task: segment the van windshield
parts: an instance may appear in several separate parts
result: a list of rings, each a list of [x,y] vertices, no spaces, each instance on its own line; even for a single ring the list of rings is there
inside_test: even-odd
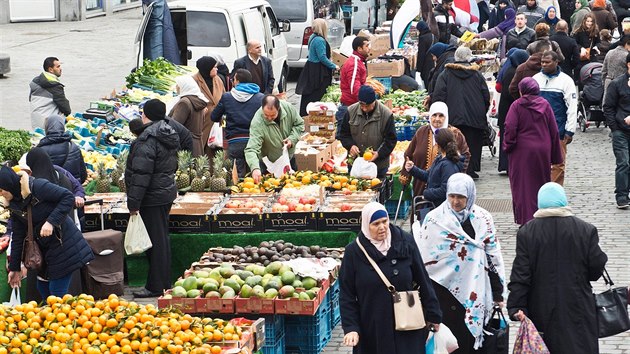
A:
[[[231,43],[228,25],[224,14],[215,12],[201,12],[189,11],[187,14],[187,27],[188,45],[195,47],[229,47]]]
[[[276,16],[280,21],[287,20],[297,22],[302,22],[306,21],[307,17],[307,13],[306,0],[268,0]]]

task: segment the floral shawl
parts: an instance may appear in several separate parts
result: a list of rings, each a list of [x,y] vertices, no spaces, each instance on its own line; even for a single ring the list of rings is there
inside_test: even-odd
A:
[[[483,344],[483,326],[489,322],[493,305],[493,300],[488,271],[493,271],[498,274],[501,282],[504,286],[504,298],[507,298],[507,287],[505,283],[505,269],[500,246],[496,236],[496,231],[491,214],[477,205],[473,205],[470,209],[469,217],[476,234],[475,240],[465,233],[460,223],[448,206],[448,200],[428,214],[419,232],[414,232],[414,236],[420,250],[427,271],[431,279],[448,289],[451,293],[464,307],[466,311],[465,323],[475,339],[474,349],[478,349]]]

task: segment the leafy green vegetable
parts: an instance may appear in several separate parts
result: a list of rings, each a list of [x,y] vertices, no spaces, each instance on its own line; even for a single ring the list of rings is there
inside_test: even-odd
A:
[[[128,87],[137,84],[152,90],[165,91],[170,91],[175,84],[175,78],[182,75],[190,74],[190,71],[185,67],[173,64],[163,58],[158,58],[154,60],[145,59],[142,66],[127,76],[126,80]]]
[[[10,130],[0,127],[0,161],[10,160],[14,161],[18,161],[22,155],[30,150],[32,145],[30,140],[30,136],[28,132],[23,130]]]
[[[324,95],[321,100],[321,102],[328,102],[339,103],[341,96],[341,90],[339,85],[337,84],[333,84],[328,87],[325,94]]]
[[[384,96],[383,96],[382,100],[392,99],[392,107],[397,107],[408,106],[416,108],[420,113],[425,111],[423,104],[423,102],[428,93],[425,90],[419,91],[406,92],[402,90],[397,90],[393,92]]]

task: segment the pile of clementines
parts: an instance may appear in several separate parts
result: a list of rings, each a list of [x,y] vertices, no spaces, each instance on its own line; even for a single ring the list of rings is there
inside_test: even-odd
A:
[[[152,305],[142,305],[111,295],[107,300],[95,301],[91,295],[82,295],[76,296],[66,295],[62,298],[50,296],[42,306],[33,301],[10,308],[0,305],[0,353],[49,353],[54,354],[77,353],[190,353],[206,353],[217,354],[222,353],[224,341],[237,341],[243,334],[242,328],[220,319],[200,318],[181,313],[173,309],[159,309]]]

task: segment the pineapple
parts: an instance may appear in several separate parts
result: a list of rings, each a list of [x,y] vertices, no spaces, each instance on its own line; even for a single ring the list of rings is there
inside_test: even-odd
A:
[[[176,185],[178,189],[183,189],[189,187],[191,182],[190,177],[190,170],[192,159],[192,154],[188,151],[183,150],[178,152],[178,169],[176,179]]]
[[[102,161],[98,163],[97,168],[96,191],[98,193],[109,193],[110,191],[110,184],[111,182],[107,173],[104,162],[103,163]]]
[[[112,182],[118,186],[121,192],[126,192],[126,187],[124,179],[124,174],[126,167],[128,155],[128,151],[124,151],[118,158],[117,163],[115,170],[111,173]]]
[[[234,160],[229,158],[224,160],[224,162],[223,167],[226,172],[226,182],[228,186],[232,184],[232,177],[234,164]]]
[[[213,177],[210,183],[210,191],[223,191],[227,188],[226,177],[226,173],[223,169],[224,159],[225,161],[223,150],[218,150],[215,155],[213,159],[213,173],[214,171]]]
[[[194,159],[195,165],[195,176],[192,180],[191,185],[191,190],[194,192],[202,192],[205,188],[206,185],[204,173],[208,170],[209,164],[206,156],[202,155]]]

